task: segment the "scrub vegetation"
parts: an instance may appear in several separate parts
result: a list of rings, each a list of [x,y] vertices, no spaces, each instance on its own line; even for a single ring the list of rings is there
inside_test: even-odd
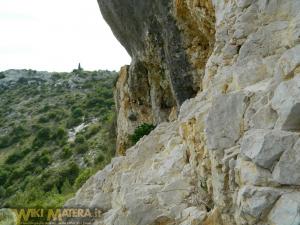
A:
[[[98,170],[110,162],[115,150],[115,108],[113,98],[113,83],[117,76],[117,72],[103,71],[90,72],[79,69],[69,73],[43,73],[30,70],[18,71],[23,75],[12,81],[5,81],[10,77],[10,73],[2,72],[0,76],[0,187],[0,207],[59,207],[78,190],[85,181]],[[39,75],[44,78],[37,79]],[[14,71],[14,75],[19,72]]]

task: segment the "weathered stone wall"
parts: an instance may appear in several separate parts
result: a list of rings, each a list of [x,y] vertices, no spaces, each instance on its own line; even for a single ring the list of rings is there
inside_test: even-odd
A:
[[[126,156],[115,158],[111,164],[90,179],[67,205],[95,206],[103,209],[103,216],[94,224],[117,225],[152,225],[156,224],[205,225],[289,225],[300,224],[300,141],[299,137],[300,119],[300,1],[296,0],[285,1],[277,0],[213,0],[211,4],[206,1],[198,1],[204,7],[201,13],[191,6],[197,6],[197,1],[173,1],[175,15],[184,14],[177,18],[177,25],[181,27],[183,40],[190,42],[195,37],[189,32],[194,30],[187,21],[199,21],[206,10],[215,11],[215,40],[206,42],[209,46],[214,44],[214,49],[205,66],[205,71],[197,96],[186,101],[181,105],[178,118],[172,122],[160,124],[151,134],[144,138],[126,152]],[[214,32],[208,32],[204,26],[201,33],[204,39],[210,39]],[[194,67],[194,58],[187,54],[190,64]],[[189,49],[195,54],[203,48],[199,45],[199,49]],[[120,75],[119,85],[123,86]],[[186,53],[188,48],[182,45]],[[119,105],[127,103],[122,100]],[[202,56],[199,52],[199,61]],[[184,11],[179,13],[180,8]]]

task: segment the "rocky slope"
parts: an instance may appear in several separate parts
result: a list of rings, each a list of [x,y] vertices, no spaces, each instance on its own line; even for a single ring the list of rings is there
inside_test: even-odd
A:
[[[79,205],[102,208],[104,214],[93,224],[133,225],[168,224],[195,225],[293,225],[300,224],[300,141],[299,137],[300,121],[300,2],[296,0],[283,1],[277,0],[171,0],[156,1],[116,0],[109,1],[99,0],[100,8],[115,34],[131,55],[133,59],[131,66],[122,68],[117,85],[116,96],[119,115],[118,121],[119,131],[119,149],[123,151],[128,133],[132,131],[137,124],[147,121],[160,124],[153,132],[126,151],[126,155],[114,159],[111,164],[90,179],[66,205],[71,206]],[[136,115],[133,122],[131,112]],[[192,98],[197,91],[196,97]]]

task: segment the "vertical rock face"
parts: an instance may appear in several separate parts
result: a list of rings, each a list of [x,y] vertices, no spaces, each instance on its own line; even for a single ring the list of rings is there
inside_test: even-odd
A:
[[[148,122],[156,124],[174,119],[182,103],[187,99],[193,97],[202,86],[201,79],[204,75],[205,62],[212,51],[214,39],[214,9],[210,1],[152,0],[143,1],[139,0],[114,0],[110,1],[98,0],[103,15],[116,36],[132,57],[132,63],[127,69],[126,82],[123,81],[125,70],[121,71],[119,86],[115,87],[121,92],[127,93],[128,101],[127,108],[121,104],[119,109],[119,124],[128,124],[128,126],[119,125],[118,146],[118,152],[121,153],[126,146],[128,136],[137,125],[144,122]]]
[[[133,60],[131,65],[122,69],[116,87],[116,99],[119,111],[119,133],[122,138],[142,121],[159,123],[158,127],[126,152],[126,156],[118,157],[109,165],[90,179],[67,205],[96,206],[103,209],[102,217],[95,221],[95,224],[121,225],[139,225],[170,224],[190,225],[194,224],[207,225],[267,225],[300,224],[299,179],[300,146],[299,133],[300,116],[299,112],[300,92],[299,84],[300,70],[299,52],[300,42],[300,0],[283,1],[277,0],[215,0],[209,1],[185,0],[163,1],[113,0],[109,1],[99,0],[104,15],[118,38],[132,56]],[[172,107],[179,112],[178,117],[169,122],[160,123],[168,120]],[[168,107],[162,107],[161,102],[170,101]],[[197,97],[190,99],[197,90]]]

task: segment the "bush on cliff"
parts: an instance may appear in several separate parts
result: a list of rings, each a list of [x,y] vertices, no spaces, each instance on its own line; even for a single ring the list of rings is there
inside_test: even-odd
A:
[[[152,124],[144,123],[142,124],[136,128],[133,134],[129,137],[131,142],[134,144],[136,144],[140,139],[146,135],[147,135],[156,127]]]

